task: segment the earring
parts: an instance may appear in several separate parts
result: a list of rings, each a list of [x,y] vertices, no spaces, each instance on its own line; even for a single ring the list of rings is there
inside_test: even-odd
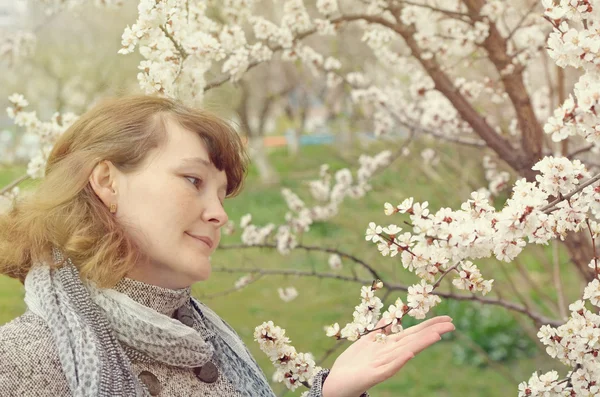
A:
[[[117,209],[117,204],[113,203],[111,203],[110,206],[110,213],[116,213]]]

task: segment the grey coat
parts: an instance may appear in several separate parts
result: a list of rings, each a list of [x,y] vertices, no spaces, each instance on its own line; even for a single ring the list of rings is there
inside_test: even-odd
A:
[[[242,397],[235,387],[238,382],[260,382],[267,379],[252,357],[255,367],[235,366],[234,372],[224,373],[221,363],[224,359],[238,362],[248,351],[238,335],[232,330],[239,343],[247,351],[241,352],[226,343],[209,321],[202,322],[181,316],[182,308],[189,310],[199,310],[203,320],[202,309],[206,306],[198,307],[190,299],[190,289],[176,291],[154,286],[129,279],[124,279],[114,288],[120,292],[127,294],[130,298],[163,314],[178,318],[183,322],[190,321],[188,325],[200,332],[204,339],[211,342],[215,348],[215,354],[210,360],[211,365],[205,365],[202,370],[195,373],[193,369],[173,367],[153,361],[142,354],[123,345],[132,365],[134,372],[146,387],[150,396],[171,397],[186,397],[215,396]],[[0,397],[68,397],[72,395],[62,369],[50,330],[44,320],[28,310],[23,315],[0,327]],[[310,397],[322,397],[322,385],[329,370],[323,370],[318,374],[310,391]],[[270,397],[274,395],[270,390]]]

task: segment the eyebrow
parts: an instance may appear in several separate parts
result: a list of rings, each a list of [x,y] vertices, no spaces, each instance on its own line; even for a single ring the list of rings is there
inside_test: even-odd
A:
[[[213,163],[201,157],[192,157],[190,158],[186,158],[181,161],[185,165],[183,166],[196,165],[203,165],[208,167],[209,166]],[[221,185],[221,188],[225,190],[227,192],[228,185],[227,181],[225,184]]]
[[[211,162],[201,157],[194,157],[190,158],[186,158],[181,161],[186,165],[195,165],[202,164],[200,165],[210,166]]]

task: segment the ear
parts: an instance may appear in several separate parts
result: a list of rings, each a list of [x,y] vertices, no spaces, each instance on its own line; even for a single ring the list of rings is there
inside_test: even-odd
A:
[[[107,207],[111,204],[117,202],[117,177],[118,171],[114,165],[109,161],[102,161],[96,165],[92,171],[89,178],[89,183],[96,194],[103,202]]]

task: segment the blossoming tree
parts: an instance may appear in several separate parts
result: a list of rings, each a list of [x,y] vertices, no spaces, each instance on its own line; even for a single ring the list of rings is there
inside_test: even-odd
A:
[[[376,269],[362,262],[375,280],[361,289],[361,301],[347,326],[336,324],[326,328],[327,336],[354,341],[383,327],[393,333],[403,332],[402,321],[406,315],[422,320],[442,298],[475,300],[523,312],[541,326],[538,336],[550,355],[570,368],[562,375],[555,371],[535,375],[519,385],[519,396],[600,396],[600,316],[600,270],[596,248],[600,195],[598,166],[593,160],[600,134],[596,105],[600,99],[600,3],[596,0],[503,1],[499,0],[317,0],[311,3],[300,0],[272,1],[272,7],[260,7],[251,0],[202,1],[198,0],[140,0],[138,20],[123,32],[121,54],[128,54],[138,49],[143,58],[137,78],[143,91],[173,96],[192,104],[200,103],[205,92],[227,83],[240,81],[250,69],[275,59],[300,63],[332,87],[346,85],[351,99],[371,117],[376,136],[400,130],[409,131],[409,140],[422,134],[458,144],[486,146],[519,177],[508,200],[500,211],[491,206],[489,196],[508,183],[509,178],[485,160],[490,187],[475,192],[457,209],[443,208],[436,211],[412,198],[384,205],[385,214],[398,219],[387,225],[369,224],[365,236],[383,256],[392,257],[421,279],[384,311],[382,302],[374,293],[384,286]],[[553,239],[564,243],[578,272],[587,283],[580,300],[571,304],[569,317],[550,319],[516,305],[484,297],[494,284],[473,261],[490,256],[511,263],[529,244],[547,244]],[[334,217],[345,197],[360,198],[370,190],[369,179],[398,155],[387,150],[375,156],[361,156],[356,176],[346,169],[333,174],[323,165],[319,178],[308,185],[317,205],[309,206],[290,190],[282,191],[290,211],[280,225],[255,226],[248,215],[240,221],[243,245],[270,247],[284,255],[299,249],[331,252],[330,266],[339,266],[340,256],[359,261],[350,255],[322,247],[310,247],[299,243],[299,236],[309,230],[312,223]],[[277,368],[276,377],[292,389],[309,384],[317,367],[310,356],[296,351],[282,329],[269,322],[257,327],[255,337]],[[66,128],[76,115],[57,115],[49,122],[40,122],[33,113],[25,111],[26,99],[14,94],[9,114],[19,126],[39,132],[45,146],[29,164],[28,177],[42,177],[45,159],[55,137]],[[343,39],[348,29],[357,29],[371,53],[365,65],[343,64],[340,54],[332,54],[323,42]],[[455,288],[472,293],[463,295],[437,291],[443,279],[450,277]],[[1,190],[15,196],[18,180]],[[577,80],[568,96],[567,80]],[[378,334],[378,341],[385,342],[386,334]],[[405,219],[409,228],[398,227]],[[281,291],[284,298],[295,292]]]

